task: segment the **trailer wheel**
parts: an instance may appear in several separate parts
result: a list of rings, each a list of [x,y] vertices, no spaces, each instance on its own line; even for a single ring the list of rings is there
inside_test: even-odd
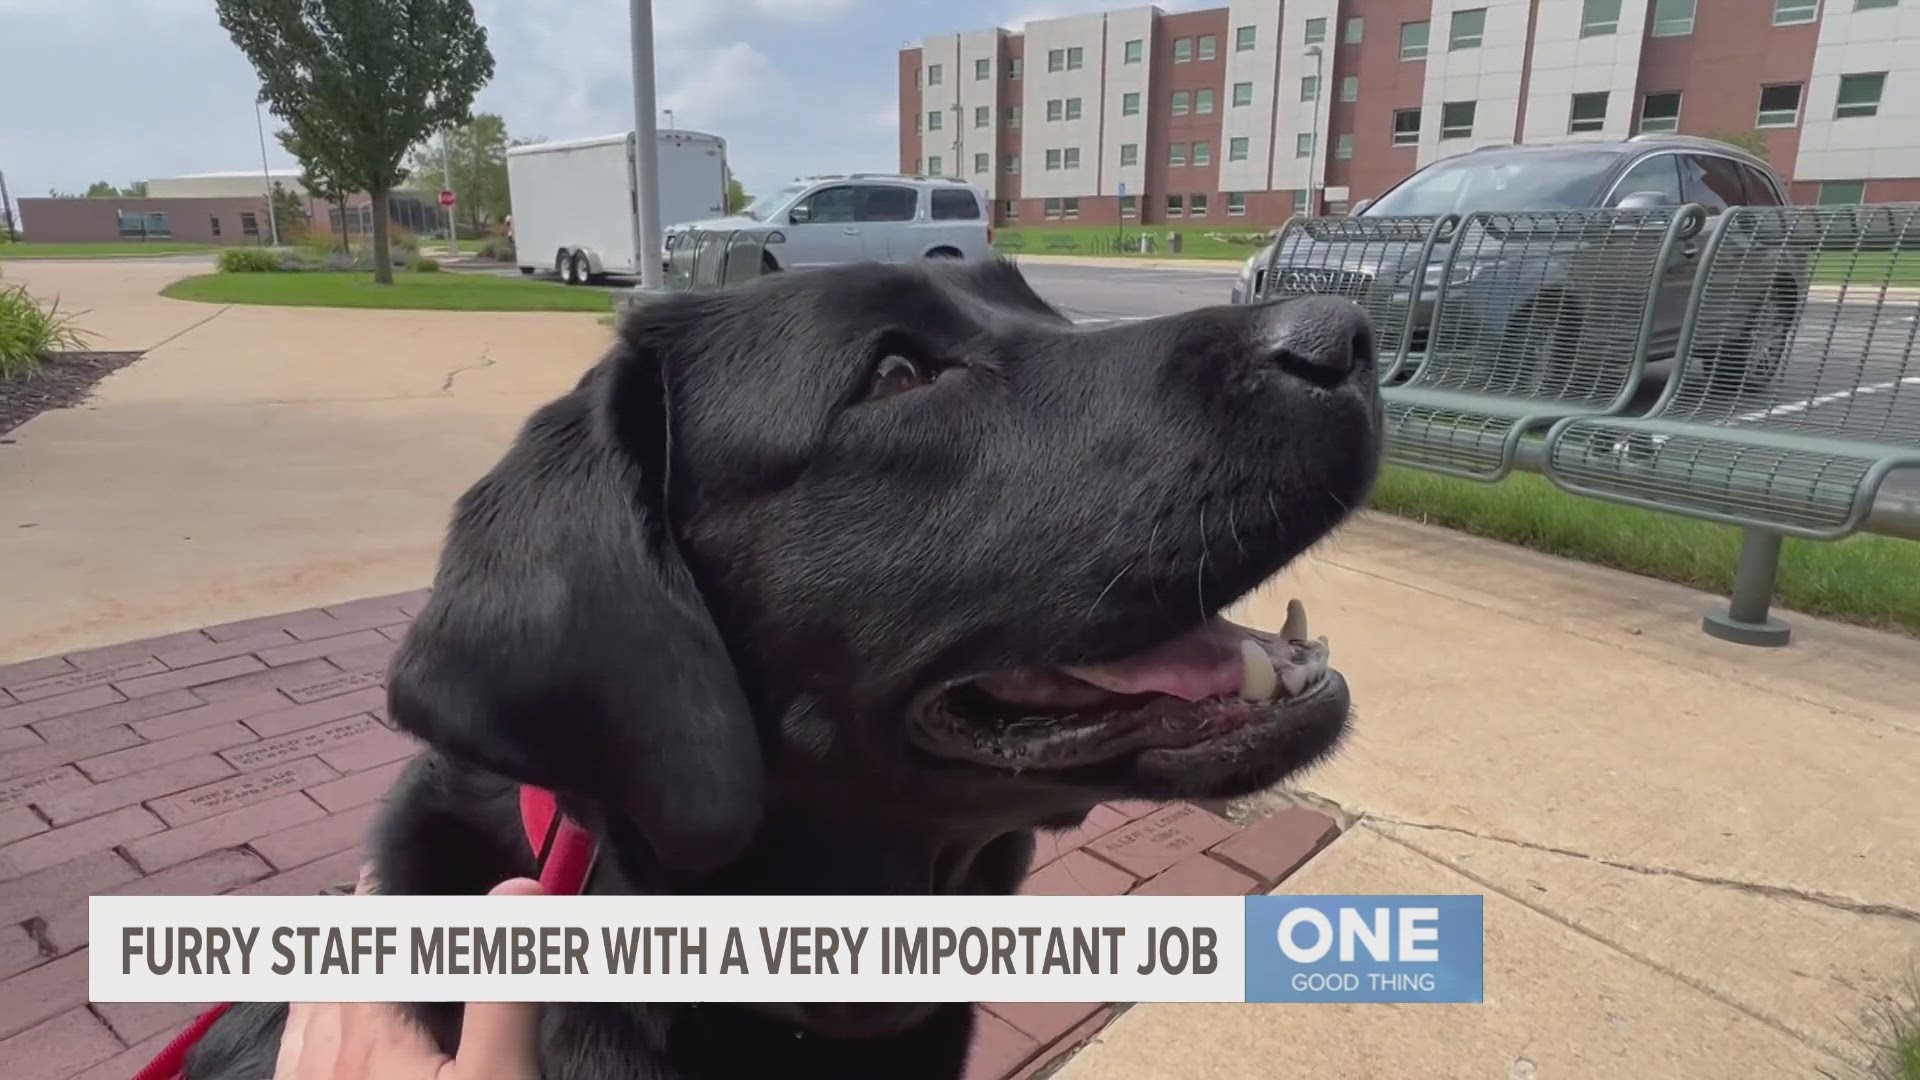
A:
[[[563,248],[556,253],[553,270],[555,277],[565,284],[575,284],[572,275],[573,262],[570,252]]]
[[[590,258],[583,252],[578,252],[573,256],[571,284],[587,285],[592,283],[596,276],[593,270]]]

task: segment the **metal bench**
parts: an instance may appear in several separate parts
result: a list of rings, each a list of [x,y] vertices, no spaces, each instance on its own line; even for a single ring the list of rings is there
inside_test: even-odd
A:
[[[1427,470],[1491,483],[1512,471],[1521,442],[1565,416],[1610,416],[1628,407],[1646,367],[1657,306],[1662,299],[1677,319],[1691,266],[1683,257],[1705,218],[1697,206],[1661,209],[1475,213],[1459,221],[1440,269],[1433,272],[1436,288],[1429,345],[1408,382],[1385,389],[1390,459]]]
[[[1255,269],[1250,291],[1260,299],[1269,300],[1314,295],[1338,295],[1352,300],[1368,312],[1378,336],[1379,370],[1382,383],[1398,377],[1412,350],[1424,347],[1433,288],[1423,287],[1422,304],[1414,301],[1410,282],[1425,279],[1424,268],[1432,264],[1437,244],[1451,238],[1460,221],[1457,215],[1438,217],[1338,218],[1295,218],[1288,222],[1271,248],[1265,265]]]
[[[1790,631],[1768,613],[1783,535],[1833,541],[1861,529],[1889,472],[1920,461],[1920,205],[1869,207],[1744,207],[1724,213],[1699,270],[1673,377],[1653,409],[1643,418],[1579,418],[1559,422],[1549,433],[1544,471],[1569,492],[1746,528],[1729,613],[1707,617],[1705,629],[1715,636],[1748,644],[1785,645]]]
[[[765,273],[765,260],[767,232],[758,230],[734,232],[728,241],[722,278],[722,285],[731,286],[751,280]]]
[[[1070,252],[1077,251],[1079,246],[1077,239],[1073,236],[1054,233],[1046,236],[1044,244],[1046,250],[1057,252],[1061,251]]]

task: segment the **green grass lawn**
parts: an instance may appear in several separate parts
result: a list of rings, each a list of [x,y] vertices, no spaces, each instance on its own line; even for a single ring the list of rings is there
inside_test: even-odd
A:
[[[370,273],[320,272],[208,274],[184,279],[162,290],[170,298],[222,304],[250,304],[319,307],[486,311],[571,311],[605,313],[612,307],[612,289],[571,286],[514,277],[439,272],[429,273],[397,272],[392,286],[375,286]]]
[[[1271,231],[1243,225],[1186,226],[1151,226],[1143,230],[1155,237],[1155,252],[1142,256],[1136,250],[1127,254],[1139,258],[1219,259],[1242,261],[1256,252],[1262,245],[1251,238]],[[1031,228],[997,228],[994,232],[995,248],[1003,253],[1020,254],[1060,254],[1115,255],[1111,242],[1123,232],[1112,226],[1048,226]],[[1070,237],[1076,241],[1078,251],[1055,251],[1046,246],[1047,237]],[[1167,252],[1167,235],[1175,232],[1182,236],[1182,250],[1177,256]],[[1142,230],[1137,224],[1127,223],[1123,235],[1134,244]],[[1228,236],[1248,238],[1246,242],[1236,243],[1223,239]],[[1107,248],[1095,248],[1096,241],[1107,243]]]
[[[1389,465],[1372,502],[1375,510],[1725,595],[1730,591],[1740,543],[1739,529],[1568,495],[1536,475],[1517,475],[1491,486]],[[1776,592],[1777,602],[1796,611],[1861,625],[1920,634],[1920,543],[1861,534],[1837,543],[1786,540]]]
[[[1860,252],[1827,252],[1820,255],[1814,269],[1814,279],[1821,283],[1839,284],[1852,280],[1859,287],[1874,287],[1882,284],[1903,287],[1920,287],[1920,258],[1906,257],[1899,266],[1892,265],[1893,255],[1887,252],[1864,251]]]
[[[16,242],[0,241],[0,260],[19,259],[53,259],[96,258],[195,253],[218,250],[211,245],[162,241],[146,242],[50,243]]]

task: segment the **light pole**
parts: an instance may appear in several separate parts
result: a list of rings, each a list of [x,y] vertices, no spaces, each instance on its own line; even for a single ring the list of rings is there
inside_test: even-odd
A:
[[[666,118],[667,124],[668,131],[676,130],[676,126],[674,118],[674,111],[671,109],[664,109],[663,112]]]
[[[272,246],[278,247],[280,243],[277,228],[277,216],[275,210],[273,195],[273,185],[268,161],[261,97],[256,95],[256,122],[261,154],[271,241]]]
[[[1314,95],[1310,105],[1310,143],[1309,172],[1307,183],[1308,206],[1306,216],[1317,217],[1320,202],[1315,185],[1319,155],[1320,114],[1324,88],[1322,75],[1324,59],[1323,48],[1316,44],[1307,47],[1305,54],[1315,59]]]
[[[630,0],[631,42],[635,128],[636,181],[637,185],[636,246],[642,289],[652,291],[662,286],[662,229],[659,200],[658,136],[653,47],[652,0]]]
[[[445,206],[447,217],[447,254],[449,258],[458,258],[456,211],[455,205],[450,203]],[[442,142],[443,164],[443,183],[446,191],[453,192],[453,184],[451,169],[450,143],[451,128],[443,129]]]

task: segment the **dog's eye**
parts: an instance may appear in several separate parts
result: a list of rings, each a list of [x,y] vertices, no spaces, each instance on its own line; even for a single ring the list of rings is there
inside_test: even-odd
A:
[[[930,384],[939,374],[933,365],[898,354],[885,355],[876,365],[868,393],[868,399],[879,399],[912,390]]]

